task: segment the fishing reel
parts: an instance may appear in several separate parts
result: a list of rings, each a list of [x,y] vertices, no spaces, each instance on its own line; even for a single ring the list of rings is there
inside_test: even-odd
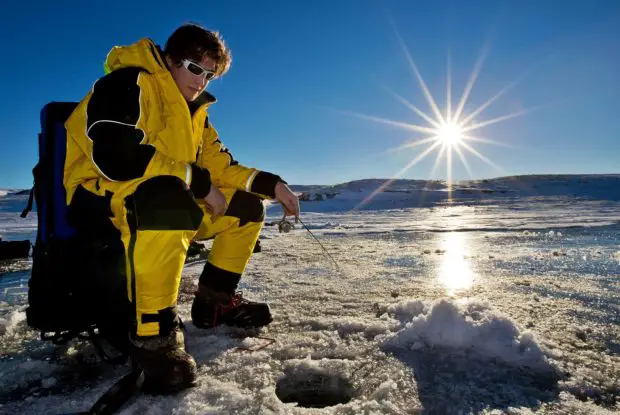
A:
[[[278,229],[280,233],[287,233],[291,231],[291,230],[295,228],[294,224],[290,221],[286,219],[286,215],[285,213],[283,217],[278,223]]]

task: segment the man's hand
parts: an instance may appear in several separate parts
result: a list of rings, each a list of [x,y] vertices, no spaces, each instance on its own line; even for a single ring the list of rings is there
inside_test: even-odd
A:
[[[298,220],[300,212],[299,199],[284,182],[278,182],[275,187],[275,192],[276,200],[281,203],[285,212],[286,216],[294,216]]]
[[[215,186],[211,185],[210,191],[204,199],[206,203],[206,207],[207,211],[211,214],[211,220],[213,223],[216,219],[225,214],[227,207],[226,199],[222,192],[218,189]]]

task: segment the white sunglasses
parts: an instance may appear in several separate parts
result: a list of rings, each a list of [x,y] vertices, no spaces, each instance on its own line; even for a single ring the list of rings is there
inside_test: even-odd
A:
[[[201,66],[189,60],[185,59],[182,62],[182,64],[188,71],[194,75],[198,76],[202,76],[205,80],[209,81],[215,77],[215,72],[202,68]]]

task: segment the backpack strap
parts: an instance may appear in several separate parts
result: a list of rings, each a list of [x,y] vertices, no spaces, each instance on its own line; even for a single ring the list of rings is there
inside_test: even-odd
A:
[[[45,331],[41,331],[41,341],[50,341],[56,345],[65,345],[71,340],[75,338],[79,337],[80,331],[78,330],[66,330],[68,331],[53,332]]]
[[[134,367],[131,372],[126,375],[118,381],[103,395],[96,402],[87,413],[90,414],[111,414],[117,411],[130,399],[139,392],[140,392],[144,381],[144,372],[136,367]]]
[[[114,365],[124,363],[129,356],[129,352],[123,352],[118,356],[111,357],[104,351],[99,334],[96,333],[93,326],[92,326],[82,330],[77,329],[75,330],[70,330],[58,332],[51,332],[41,331],[41,340],[46,341],[50,341],[56,345],[62,345],[66,344],[71,340],[77,338],[90,341],[93,345],[97,353],[102,360]],[[85,330],[86,335],[82,334]]]
[[[111,388],[102,395],[88,411],[63,414],[66,415],[106,415],[115,413],[134,396],[140,392],[142,388],[144,380],[144,372],[135,365],[129,373],[116,382]]]
[[[87,331],[88,335],[86,336],[82,335],[78,335],[79,338],[88,340],[92,343],[101,359],[109,363],[114,365],[121,364],[125,362],[129,356],[129,352],[122,352],[119,356],[111,357],[105,352],[102,346],[100,336],[95,332],[93,327],[89,327]]]

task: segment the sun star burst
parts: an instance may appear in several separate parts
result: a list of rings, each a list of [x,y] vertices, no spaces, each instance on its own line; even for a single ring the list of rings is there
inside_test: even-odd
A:
[[[451,198],[453,161],[455,152],[471,178],[472,174],[466,155],[471,154],[500,172],[505,173],[502,169],[474,148],[474,143],[503,144],[471,134],[473,132],[489,125],[501,122],[521,116],[532,110],[523,110],[482,121],[475,121],[477,117],[492,104],[520,81],[522,77],[502,89],[469,114],[465,114],[465,107],[481,70],[489,48],[487,43],[483,48],[477,60],[461,97],[455,106],[452,101],[451,59],[448,53],[445,114],[443,113],[429,89],[403,40],[395,27],[394,29],[402,50],[432,112],[432,116],[421,110],[407,99],[396,93],[392,93],[396,99],[427,123],[425,126],[347,111],[346,114],[424,134],[424,136],[388,151],[399,151],[428,145],[404,167],[360,203],[357,208],[364,206],[392,183],[396,179],[402,176],[416,164],[434,151],[438,153],[429,179],[432,179],[441,161],[446,164],[448,197]]]
[[[437,129],[437,139],[443,144],[450,147],[457,146],[464,139],[462,130],[459,125],[452,122],[447,123],[443,124]]]

